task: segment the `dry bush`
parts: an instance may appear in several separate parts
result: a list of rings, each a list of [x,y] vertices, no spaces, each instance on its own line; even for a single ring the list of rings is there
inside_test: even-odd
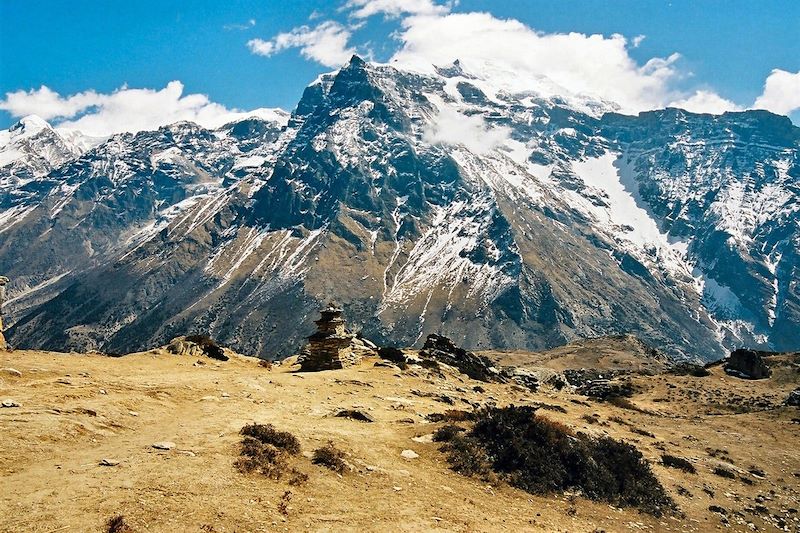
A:
[[[476,413],[474,426],[464,434],[456,433],[442,448],[448,455],[448,461],[453,469],[461,473],[486,478],[491,472],[514,486],[535,494],[545,494],[570,490],[578,490],[591,499],[604,501],[620,506],[632,506],[657,516],[668,510],[674,509],[674,503],[651,471],[650,466],[639,451],[631,445],[606,437],[594,439],[582,434],[576,434],[565,425],[536,415],[536,408],[510,406],[503,408],[486,408]]]
[[[431,413],[425,417],[431,422],[460,422],[474,420],[474,413],[467,411],[455,409],[445,410],[443,413]]]
[[[433,437],[433,442],[450,442],[456,436],[460,433],[465,431],[465,428],[452,424],[448,424],[441,427],[434,432]]]
[[[343,459],[346,453],[336,448],[332,442],[329,442],[324,446],[313,451],[312,463],[323,466],[331,470],[341,474],[346,470],[347,465]]]
[[[240,432],[244,436],[240,444],[240,457],[234,462],[238,470],[244,473],[258,472],[273,479],[279,479],[287,472],[294,474],[293,481],[300,473],[289,467],[287,456],[298,454],[300,450],[300,445],[298,439],[290,433],[276,430],[271,424],[251,424],[243,427]]]
[[[300,445],[299,441],[295,436],[288,432],[278,430],[271,424],[258,424],[254,423],[245,426],[240,430],[240,434],[257,440],[264,444],[269,444],[292,455],[297,455],[300,451]]]
[[[108,520],[106,524],[106,529],[107,533],[132,533],[133,529],[129,526],[125,520],[123,515],[116,515]]]
[[[664,454],[662,457],[662,464],[667,467],[676,468],[692,474],[696,473],[696,468],[692,463],[685,459],[674,455]]]
[[[736,479],[736,474],[732,471],[719,466],[714,468],[713,472],[715,475],[729,479]]]

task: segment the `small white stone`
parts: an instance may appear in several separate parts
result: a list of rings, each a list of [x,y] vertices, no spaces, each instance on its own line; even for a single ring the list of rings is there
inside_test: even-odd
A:
[[[20,407],[19,403],[11,399],[6,399],[2,401],[2,407],[5,408],[9,408]]]
[[[18,370],[13,368],[7,367],[9,368],[4,368],[1,370],[5,373],[15,377],[22,377],[22,373]]]
[[[157,442],[153,444],[152,445],[153,448],[161,450],[170,450],[175,447],[175,443],[167,441],[160,441],[162,442]]]
[[[116,466],[120,464],[120,461],[113,459],[103,458],[99,463],[100,466]]]
[[[415,459],[419,457],[419,455],[415,452],[413,450],[407,449],[408,450],[403,450],[400,455],[404,458],[407,459]]]

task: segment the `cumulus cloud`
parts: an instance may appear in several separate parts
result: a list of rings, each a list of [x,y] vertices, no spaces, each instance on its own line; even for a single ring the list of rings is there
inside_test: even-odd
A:
[[[0,103],[0,108],[17,117],[36,114],[47,120],[54,120],[59,127],[79,130],[88,135],[101,137],[117,133],[150,130],[179,121],[191,121],[206,127],[218,127],[230,121],[253,115],[274,119],[275,113],[271,110],[257,110],[248,112],[232,109],[211,101],[204,94],[184,94],[184,85],[179,81],[171,81],[162,89],[134,89],[123,87],[111,93],[88,91],[65,97],[45,86],[36,90],[10,92]]]
[[[433,120],[430,126],[425,130],[423,139],[432,144],[462,145],[474,153],[482,154],[486,153],[500,145],[510,137],[511,131],[506,127],[489,128],[481,116],[467,116],[451,108],[443,107]]]
[[[668,105],[671,107],[677,107],[695,113],[705,113],[720,114],[729,111],[741,111],[743,108],[732,101],[724,98],[712,91],[704,90],[697,90],[695,93],[688,97],[673,101]]]
[[[304,57],[315,61],[327,67],[338,67],[345,63],[355,52],[355,48],[348,46],[351,35],[351,30],[337,22],[328,20],[321,23],[315,27],[303,26],[295,28],[288,32],[281,33],[269,40],[255,39],[250,40],[247,44],[252,53],[268,57],[288,49],[297,48]]]
[[[485,73],[508,91],[535,89],[539,92],[557,94],[591,95],[620,105],[623,111],[633,112],[657,107],[671,99],[670,82],[680,76],[675,64],[679,57],[676,53],[666,58],[653,58],[641,66],[629,54],[630,43],[624,36],[617,34],[608,36],[573,33],[540,33],[515,19],[499,19],[488,13],[452,13],[441,16],[412,16],[403,20],[403,28],[399,35],[402,45],[390,61],[423,70],[431,64],[447,64],[457,58],[473,72]]]
[[[793,73],[778,69],[774,69],[766,79],[763,92],[755,101],[753,107],[757,109],[766,109],[779,114],[788,114],[800,109],[800,71]]]
[[[5,99],[0,102],[0,108],[17,117],[35,114],[46,120],[73,116],[91,106],[96,105],[100,97],[95,91],[87,91],[75,94],[65,98],[44,85],[37,89],[32,89],[28,91],[20,90],[7,93]]]

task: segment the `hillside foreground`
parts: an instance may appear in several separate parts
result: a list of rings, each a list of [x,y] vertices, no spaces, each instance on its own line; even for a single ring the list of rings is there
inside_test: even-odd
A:
[[[256,359],[235,355],[225,362],[174,355],[155,350],[116,358],[101,355],[31,351],[0,352],[0,397],[19,405],[0,410],[0,532],[105,531],[108,519],[121,514],[134,532],[181,531],[229,532],[270,531],[703,531],[722,530],[798,531],[800,500],[800,411],[781,404],[798,383],[797,362],[778,368],[768,380],[749,381],[727,376],[716,366],[706,378],[665,374],[633,376],[637,393],[622,405],[596,401],[569,390],[542,387],[535,393],[517,385],[474,381],[450,368],[439,374],[413,364],[403,371],[372,358],[351,369],[299,374],[289,361],[268,369]],[[635,445],[652,464],[653,471],[680,508],[678,513],[656,517],[567,494],[536,496],[502,483],[491,484],[453,472],[431,434],[443,424],[428,422],[426,415],[452,410],[487,404],[540,405],[540,414],[589,434],[606,434]],[[292,463],[309,478],[301,485],[237,471],[241,427],[252,422],[267,423],[298,436],[303,452]],[[311,463],[310,452],[330,442],[345,452],[350,468],[341,475]],[[660,464],[664,453],[686,458],[697,468],[694,474]],[[362,410],[374,419],[372,423],[332,416],[342,409]],[[575,362],[557,356],[530,359],[559,370]],[[627,363],[623,354],[618,358],[598,358],[596,364]],[[152,444],[167,441],[175,444],[168,450],[155,449]],[[518,354],[490,354],[497,358],[525,359]],[[736,474],[733,479],[714,474],[715,468]]]

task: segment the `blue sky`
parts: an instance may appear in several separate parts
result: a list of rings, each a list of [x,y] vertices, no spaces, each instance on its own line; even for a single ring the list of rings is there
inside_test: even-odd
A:
[[[156,105],[180,107],[165,109],[163,115],[181,117],[190,112],[206,118],[228,111],[270,107],[293,108],[306,85],[320,73],[332,70],[353,50],[382,62],[397,57],[419,61],[448,58],[464,49],[464,59],[482,60],[481,52],[505,54],[504,43],[509,42],[543,56],[523,67],[555,78],[571,90],[585,91],[599,84],[599,96],[621,102],[627,111],[683,102],[699,111],[733,108],[764,107],[800,119],[800,1],[762,1],[526,0],[498,2],[462,0],[452,7],[425,0],[355,0],[336,2],[306,1],[141,1],[132,2],[3,0],[0,4],[0,96],[17,93],[0,101],[0,127],[8,127],[16,116],[34,109],[53,122],[96,128],[100,134],[109,120],[126,120],[125,112],[105,115],[105,121],[77,122],[84,115],[119,107],[119,101],[104,97],[123,87],[162,91],[170,81],[179,80],[183,87],[172,86],[175,98],[162,97]],[[574,55],[605,59],[592,54],[606,54],[611,67],[610,80],[589,77],[573,84],[591,64],[583,65],[579,56],[562,60],[573,70],[552,72],[562,50],[575,44]],[[482,42],[483,50],[470,50],[473,32],[481,32],[484,24],[496,26],[491,41]],[[657,72],[631,72],[658,58]],[[205,104],[179,100],[189,94],[207,95]],[[586,35],[547,41],[541,37],[571,32]],[[767,95],[764,83],[776,69],[780,70]],[[150,93],[141,93],[137,105],[146,107]],[[606,40],[594,42],[585,36],[600,33]],[[612,37],[615,33],[626,37],[624,48]],[[619,88],[634,83],[634,92],[620,93]],[[92,91],[81,100],[68,97]],[[504,32],[511,32],[515,40],[504,40]],[[635,62],[617,69],[620,62]],[[36,92],[44,85],[48,93]]]

